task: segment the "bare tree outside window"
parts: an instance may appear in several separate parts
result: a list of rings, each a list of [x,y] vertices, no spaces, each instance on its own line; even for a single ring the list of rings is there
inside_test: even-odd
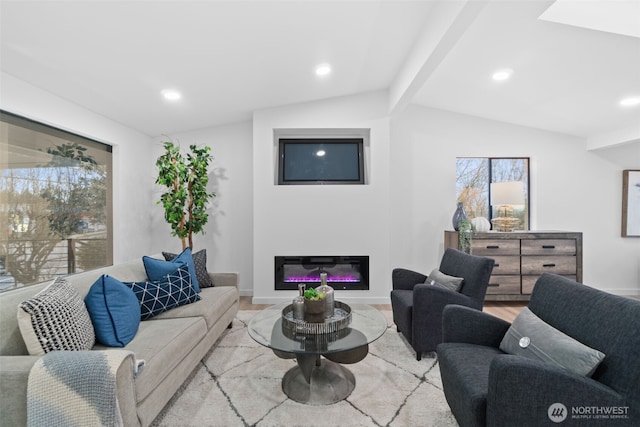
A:
[[[0,177],[0,291],[41,282],[59,276],[92,269],[112,264],[112,247],[110,236],[111,213],[110,209],[111,179],[108,172],[111,168],[111,150],[109,146],[3,112],[0,113],[0,151],[3,159]]]
[[[462,202],[469,219],[483,217],[490,221],[497,216],[497,207],[490,206],[490,184],[495,182],[514,181],[522,181],[524,185],[524,196],[525,204],[514,206],[514,216],[520,219],[520,225],[518,229],[529,230],[529,158],[456,158],[456,187],[457,201]]]

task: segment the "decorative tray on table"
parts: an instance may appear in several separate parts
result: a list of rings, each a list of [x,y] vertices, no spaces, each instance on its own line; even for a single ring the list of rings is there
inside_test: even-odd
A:
[[[334,301],[334,312],[333,316],[325,318],[324,322],[318,323],[307,322],[304,320],[294,318],[293,313],[293,308],[291,304],[287,305],[282,311],[283,327],[292,332],[308,334],[325,334],[339,331],[348,327],[351,322],[351,308],[346,304],[339,301]]]

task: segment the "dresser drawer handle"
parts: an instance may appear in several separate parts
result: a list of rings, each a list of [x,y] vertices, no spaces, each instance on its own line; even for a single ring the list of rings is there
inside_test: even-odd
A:
[[[487,245],[486,248],[489,249],[499,249],[499,245]]]
[[[557,265],[554,263],[551,263],[547,264],[543,264],[543,267],[554,267]]]
[[[498,267],[501,265],[499,263],[495,263],[494,266],[494,267]]]
[[[501,285],[498,283],[490,283],[489,282],[488,287],[498,287]]]
[[[542,245],[542,248],[545,249],[555,249],[555,245]]]

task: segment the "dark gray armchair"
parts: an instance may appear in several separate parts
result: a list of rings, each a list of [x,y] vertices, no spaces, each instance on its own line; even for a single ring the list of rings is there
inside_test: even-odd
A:
[[[427,276],[417,272],[400,268],[394,269],[392,273],[392,282],[391,301],[393,313],[393,318],[399,332],[403,334],[416,352],[417,360],[420,360],[423,352],[435,351],[438,344],[442,342],[442,313],[445,306],[449,304],[456,304],[482,310],[487,288],[494,264],[493,259],[470,255],[452,248],[445,250],[439,269],[445,275],[465,278],[459,292],[425,283]]]
[[[605,293],[560,276],[543,274],[536,283],[527,308],[548,324],[585,345],[606,355],[591,377],[580,375],[558,366],[529,358],[503,353],[499,347],[504,335],[510,327],[509,323],[485,313],[458,306],[447,306],[443,316],[443,330],[444,342],[436,347],[445,397],[460,427],[519,427],[552,425],[567,426],[640,426],[640,301]]]

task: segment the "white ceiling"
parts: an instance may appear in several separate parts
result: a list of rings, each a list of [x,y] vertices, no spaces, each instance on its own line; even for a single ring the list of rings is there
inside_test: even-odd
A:
[[[632,37],[550,22],[537,19],[551,2],[498,2],[489,3],[414,98],[415,103],[477,116],[580,136],[589,137],[629,127],[638,127],[640,137],[640,108],[625,110],[619,106],[619,100],[630,95],[640,96],[640,39]],[[490,78],[495,69],[513,68],[512,79],[502,82],[494,82]],[[640,29],[640,8],[636,23]]]
[[[0,1],[1,71],[151,136],[210,127],[248,119],[255,110],[389,88],[394,84],[440,4],[434,0],[276,1],[94,1]],[[420,89],[410,94],[416,104],[585,137],[592,137],[632,128],[640,138],[640,108],[622,109],[617,102],[626,95],[640,96],[640,38],[581,27],[584,23],[563,24],[575,11],[538,19],[553,1],[490,1],[466,27],[458,42],[452,44]],[[490,78],[493,71],[506,66],[515,70],[510,81],[495,83]],[[180,101],[171,103],[160,98],[161,89],[175,88],[184,94]],[[320,62],[332,63],[332,75],[319,80],[312,71]],[[630,0],[631,12],[640,31],[640,0]],[[614,7],[600,13],[608,21],[614,21]],[[607,3],[601,0],[576,0],[572,3]],[[633,31],[633,18],[627,24]]]

